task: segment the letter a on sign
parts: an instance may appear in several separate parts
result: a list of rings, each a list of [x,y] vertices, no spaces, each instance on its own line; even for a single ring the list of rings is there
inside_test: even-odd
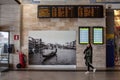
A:
[[[14,40],[19,40],[19,35],[14,35]]]

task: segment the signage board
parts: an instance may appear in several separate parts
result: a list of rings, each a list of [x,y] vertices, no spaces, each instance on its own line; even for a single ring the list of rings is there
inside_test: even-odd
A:
[[[103,18],[104,16],[104,15],[103,12],[104,14],[103,5],[39,5],[38,8],[38,18]]]

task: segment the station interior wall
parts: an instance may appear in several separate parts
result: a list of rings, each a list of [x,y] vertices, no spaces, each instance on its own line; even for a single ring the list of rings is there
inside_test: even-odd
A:
[[[81,27],[88,26],[92,27],[95,26],[100,26],[104,27],[104,44],[100,45],[96,45],[92,44],[93,46],[93,65],[96,67],[105,68],[106,66],[106,29],[106,20],[105,11],[104,14],[104,18],[46,18],[48,19],[41,18],[37,18],[37,8],[38,4],[29,4],[15,5],[11,5],[7,4],[5,5],[0,5],[0,28],[1,26],[0,30],[5,31],[9,31],[10,33],[10,44],[14,44],[15,46],[15,50],[21,50],[26,56],[27,54],[27,62],[28,60],[28,32],[31,31],[39,30],[40,31],[50,30],[64,31],[69,31],[73,30],[76,31],[76,68],[78,69],[84,67],[85,67],[83,50],[85,49],[86,45],[83,45],[79,44],[79,37],[78,33],[80,25]],[[20,63],[19,62],[19,60],[18,53],[16,52],[10,54],[10,62],[11,68],[16,69],[16,64]],[[82,0],[80,3],[76,2],[63,2],[60,4],[69,5],[83,5],[82,3],[86,4],[84,5],[92,4],[87,0],[86,1],[86,2]],[[14,40],[14,35],[20,35],[20,39],[18,40]],[[61,3],[57,2],[52,3],[52,2],[48,5],[58,5]],[[47,3],[42,3],[40,4],[47,5],[49,4]],[[27,64],[28,69],[29,68],[29,64]],[[89,37],[91,37],[90,39],[92,40],[92,36]],[[34,70],[34,67],[33,68]]]

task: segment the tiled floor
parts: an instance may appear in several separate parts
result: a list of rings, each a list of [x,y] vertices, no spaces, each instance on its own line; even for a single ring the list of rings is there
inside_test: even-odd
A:
[[[73,71],[10,71],[8,72],[3,72],[0,77],[0,80],[120,80],[120,72],[118,71],[106,72],[102,71],[100,72],[101,71],[94,73],[90,72],[89,74],[85,74],[85,73],[83,70],[82,72],[78,71],[77,72]]]

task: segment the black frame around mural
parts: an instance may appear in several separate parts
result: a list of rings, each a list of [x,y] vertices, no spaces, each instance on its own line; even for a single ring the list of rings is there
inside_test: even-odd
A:
[[[78,36],[79,40],[79,44],[86,44],[90,43],[90,27],[79,27],[79,38]],[[82,33],[81,35],[80,33],[80,29],[88,29],[88,34],[87,32],[88,36],[87,39],[88,37],[88,41],[86,42],[82,42],[80,41]]]

